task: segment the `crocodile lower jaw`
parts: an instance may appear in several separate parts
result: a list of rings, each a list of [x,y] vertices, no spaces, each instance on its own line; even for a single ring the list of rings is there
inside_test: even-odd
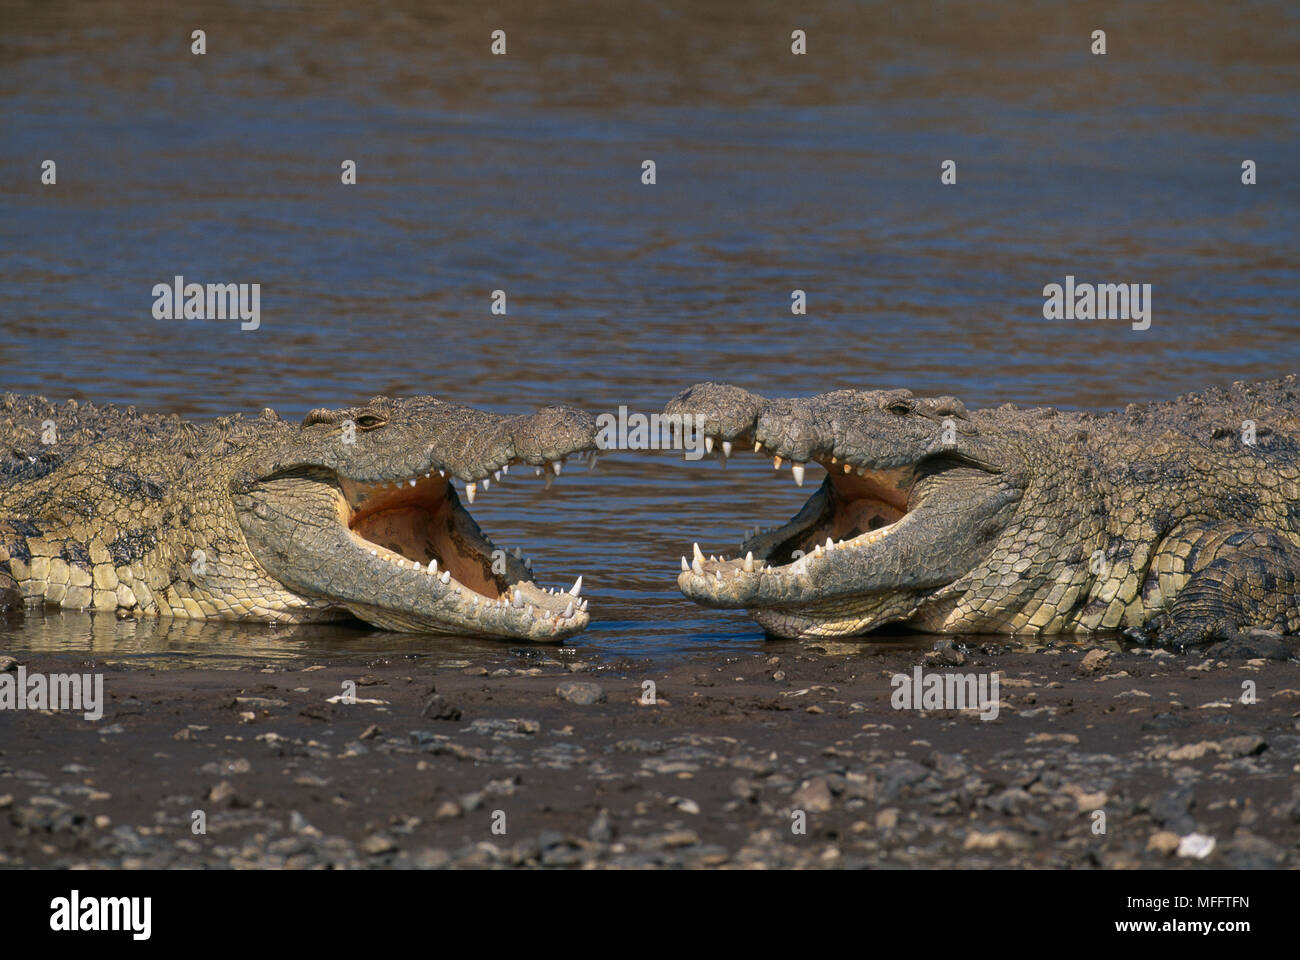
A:
[[[356,546],[405,575],[416,572],[427,578],[430,590],[450,590],[462,601],[462,611],[478,617],[495,608],[512,608],[539,627],[550,627],[557,633],[569,634],[586,623],[587,601],[580,598],[581,576],[568,591],[539,587],[533,580],[530,559],[524,559],[518,547],[511,553],[497,547],[461,505],[449,480],[435,470],[425,475],[372,484],[343,481],[345,520]],[[413,629],[410,618],[398,612],[366,607],[366,620],[384,620],[383,626]],[[468,490],[476,490],[477,484],[466,484]],[[553,474],[548,467],[548,485]]]
[[[855,552],[866,550],[895,533],[908,513],[912,469],[883,470],[832,460],[818,463],[825,469],[829,483],[823,485],[788,523],[773,529],[747,531],[737,556],[705,555],[697,542],[693,546],[693,558],[682,557],[679,584],[688,595],[697,596],[700,592],[738,602],[780,592],[781,586],[804,577],[819,564],[833,562]],[[803,486],[807,464],[791,462],[791,475],[798,486]],[[724,457],[732,454],[736,442],[717,447]],[[773,457],[774,469],[781,470],[784,459],[778,455]]]

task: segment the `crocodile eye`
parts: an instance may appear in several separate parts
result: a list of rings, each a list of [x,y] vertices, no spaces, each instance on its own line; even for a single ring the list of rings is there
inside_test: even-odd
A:
[[[885,408],[894,413],[906,414],[912,412],[912,405],[910,401],[901,398],[890,401]]]
[[[355,422],[358,428],[365,430],[374,429],[382,426],[386,424],[387,420],[379,416],[368,414],[362,414],[355,418]]]

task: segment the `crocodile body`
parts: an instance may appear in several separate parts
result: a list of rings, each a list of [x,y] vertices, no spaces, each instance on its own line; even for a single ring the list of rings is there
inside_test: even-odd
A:
[[[565,407],[546,408],[531,416],[507,417],[427,397],[372,400],[361,407],[313,411],[299,424],[265,411],[258,418],[227,417],[203,424],[133,410],[9,394],[0,399],[0,588],[11,600],[135,616],[301,623],[352,617],[389,629],[547,640],[570,636],[587,624],[586,603],[573,594],[540,589],[519,556],[495,548],[461,505],[451,480],[459,479],[470,497],[514,463],[552,472],[564,456],[594,449],[595,424],[587,414]]]
[[[748,538],[736,559],[696,557],[684,563],[678,587],[704,605],[745,609],[773,634],[792,637],[857,635],[895,621],[936,632],[1038,634],[1120,630],[1178,645],[1232,638],[1253,627],[1292,635],[1300,629],[1300,383],[1290,376],[1102,413],[1002,407],[969,412],[955,397],[915,398],[909,391],[839,391],[810,398],[770,400],[731,385],[700,384],[678,395],[665,412],[705,416],[715,446],[758,448],[802,479],[806,463],[819,462],[827,479],[799,515],[785,527]]]

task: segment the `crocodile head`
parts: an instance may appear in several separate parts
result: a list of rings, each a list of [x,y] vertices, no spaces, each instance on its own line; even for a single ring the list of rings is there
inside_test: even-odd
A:
[[[546,473],[548,486],[567,456],[595,451],[595,422],[588,414],[570,407],[546,407],[530,416],[503,416],[428,397],[397,399],[378,397],[361,407],[312,410],[299,426],[288,426],[270,450],[254,450],[241,463],[234,484],[234,507],[249,552],[265,572],[296,595],[348,611],[368,623],[388,629],[532,640],[558,640],[581,631],[589,621],[580,581],[569,591],[541,589],[520,554],[496,548],[463,506],[451,480],[460,479],[469,501],[513,466]]]
[[[951,397],[915,398],[907,391],[835,391],[810,398],[770,400],[732,385],[705,383],[682,392],[669,403],[664,413],[701,422],[709,444],[720,456],[751,448],[790,466],[795,482],[802,486],[807,463],[819,463],[826,471],[824,482],[788,524],[748,536],[735,558],[707,558],[696,544],[692,561],[683,558],[678,586],[687,597],[705,606],[746,609],[770,634],[792,638],[858,635],[894,621],[938,623],[957,598],[954,583],[981,563],[1014,516],[1025,485],[1025,462],[1014,442],[971,420],[961,402]]]

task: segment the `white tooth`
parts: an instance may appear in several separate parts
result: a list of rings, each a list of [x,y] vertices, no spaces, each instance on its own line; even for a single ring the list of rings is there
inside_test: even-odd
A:
[[[693,544],[693,557],[696,562],[702,563],[705,559],[697,542]]]
[[[425,478],[431,478],[431,472],[427,472],[424,474]]]
[[[517,588],[514,592],[513,601],[513,606],[516,608],[522,608],[524,604],[521,593]]]
[[[562,459],[550,462],[550,466],[557,478],[561,473],[563,463]]]
[[[525,558],[524,563],[526,569],[531,570],[532,568],[531,562],[531,558]]]
[[[843,466],[843,472],[848,475],[852,470],[851,464],[845,463]]]
[[[779,470],[781,466],[782,460],[781,456],[774,456],[774,460],[773,465],[774,469]]]
[[[462,588],[458,585],[455,589],[455,595],[460,596],[462,592]]]
[[[754,561],[752,552],[747,552],[743,565],[743,570],[746,572],[753,572],[754,568]]]
[[[715,571],[716,582],[719,584],[723,584],[723,577],[721,571]]]
[[[434,558],[429,561],[427,568],[427,572],[431,574],[436,574],[438,567],[438,562],[436,558]]]
[[[579,606],[581,610],[585,612],[588,608],[588,600],[583,600]]]
[[[594,471],[597,462],[598,456],[594,450],[590,455],[590,459],[588,467],[588,472]]]
[[[501,473],[504,475],[508,475],[509,464],[505,464],[501,469]]]
[[[569,594],[574,597],[578,597],[580,595],[582,586],[582,577],[578,576],[573,586],[569,591]]]
[[[762,448],[762,444],[756,440],[754,443],[754,451],[757,453],[761,452]]]
[[[714,445],[714,439],[710,436],[706,435],[705,440],[705,447],[707,453],[712,453]]]
[[[571,618],[574,614],[574,607],[573,602],[569,602],[566,607],[561,617],[565,619]]]
[[[802,487],[804,480],[805,469],[803,464],[792,464],[792,472],[796,485]]]
[[[410,487],[415,487],[417,482],[415,479],[410,479],[408,482]]]
[[[441,583],[445,585],[449,583],[451,576],[448,570],[444,570],[439,578]]]
[[[828,551],[834,549],[835,544],[832,538],[828,536],[825,547]]]
[[[535,470],[535,476],[541,476],[542,474],[542,468],[540,467],[536,467]]]
[[[522,555],[521,548],[517,547],[513,549],[513,554],[516,560],[521,559]]]
[[[485,493],[490,487],[490,481],[487,477],[482,482]]]
[[[439,468],[438,472],[440,477],[445,478],[446,474],[444,470]]]
[[[377,550],[371,550],[370,552],[372,556],[377,556]]]
[[[819,558],[823,556],[822,546],[819,543],[815,548],[813,554],[815,557]]]
[[[687,572],[690,568],[685,557],[683,555],[681,558],[681,567],[683,572]]]
[[[724,457],[729,458],[732,454],[733,445],[731,441],[722,441],[722,450]]]
[[[494,471],[493,478],[500,482],[502,474],[502,470]]]
[[[474,483],[468,483],[465,488],[468,502],[472,505],[474,503],[477,491],[477,485]]]
[[[701,564],[700,560],[696,559],[692,564],[691,568],[693,573],[698,576],[704,576],[704,570]]]
[[[525,609],[526,616],[529,618],[534,618],[534,608],[530,603]]]

